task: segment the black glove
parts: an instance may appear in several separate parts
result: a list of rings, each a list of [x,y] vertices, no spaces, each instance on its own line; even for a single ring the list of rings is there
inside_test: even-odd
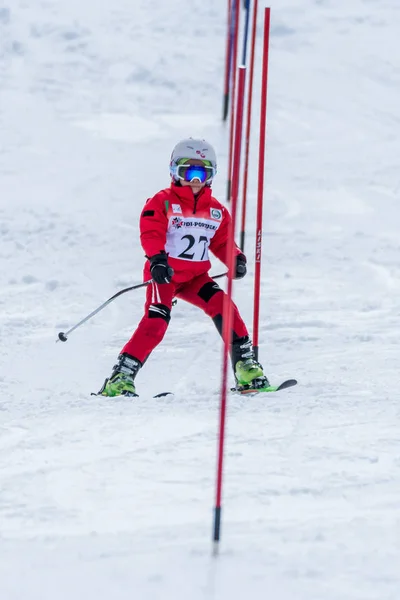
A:
[[[239,279],[243,278],[246,274],[247,273],[247,269],[246,264],[247,260],[244,254],[239,254],[236,258],[235,279]]]
[[[159,284],[170,283],[174,273],[173,269],[168,265],[168,255],[164,252],[160,252],[162,253],[149,257],[150,263],[150,269],[153,281]]]

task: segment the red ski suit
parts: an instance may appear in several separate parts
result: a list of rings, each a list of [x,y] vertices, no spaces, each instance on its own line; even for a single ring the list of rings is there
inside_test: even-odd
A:
[[[222,313],[225,293],[208,274],[211,264],[208,257],[209,250],[226,265],[229,226],[231,218],[228,211],[212,196],[210,187],[204,187],[195,197],[190,186],[182,186],[172,183],[170,187],[159,192],[145,204],[140,219],[140,238],[146,257],[151,257],[163,251],[168,252],[168,262],[175,272],[170,284],[158,284],[154,282],[146,288],[145,313],[132,337],[121,351],[135,357],[143,364],[151,352],[162,340],[169,324],[173,298],[177,297],[199,307],[212,318],[220,333],[222,332]],[[246,327],[239,314],[237,307],[233,304],[234,309],[233,332],[233,339],[248,336]],[[147,259],[144,268],[143,277],[146,282],[151,279],[150,263]],[[236,247],[236,255],[241,254],[240,248]]]

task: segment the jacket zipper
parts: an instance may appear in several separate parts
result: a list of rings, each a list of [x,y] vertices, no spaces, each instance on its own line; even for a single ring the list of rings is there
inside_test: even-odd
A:
[[[199,197],[202,193],[203,190],[199,190],[201,191],[193,198],[195,198],[194,203],[194,209],[192,214],[196,214],[197,205]]]

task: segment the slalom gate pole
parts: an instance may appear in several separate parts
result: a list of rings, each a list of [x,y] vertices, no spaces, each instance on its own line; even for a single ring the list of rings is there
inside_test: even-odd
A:
[[[251,50],[247,105],[247,116],[245,138],[245,153],[244,166],[243,189],[242,209],[240,235],[240,248],[244,253],[247,200],[248,178],[249,162],[250,140],[252,109],[254,73],[255,55],[255,49],[257,29],[258,0],[254,0],[253,12],[252,31]]]
[[[227,193],[227,201],[231,201],[232,185],[232,180],[234,144],[235,124],[236,117],[235,113],[237,100],[236,99],[236,84],[237,62],[238,51],[239,31],[240,9],[240,0],[232,0],[232,12],[234,19],[235,26],[234,29],[233,50],[232,61],[232,82],[231,86],[232,96],[230,123],[229,151],[228,158],[228,170]]]
[[[67,336],[90,319],[102,310],[109,304],[114,300],[127,292],[145,287],[152,283],[152,280],[148,280],[148,281],[125,288],[119,291],[103,303],[96,309],[89,314],[80,321],[66,332],[61,332],[58,334],[58,338],[55,342],[61,341],[65,342],[69,339]],[[218,279],[223,277],[227,275],[227,273],[223,273],[211,277],[214,279]]]
[[[227,30],[226,49],[225,72],[224,85],[223,108],[223,121],[225,122],[227,118],[229,110],[229,101],[230,83],[231,75],[232,53],[232,45],[234,33],[234,27],[232,5],[232,0],[228,0],[228,17]]]
[[[248,38],[249,28],[250,6],[250,0],[244,0],[244,6],[246,13],[245,22],[244,35],[243,42],[242,65],[247,65],[247,48]]]
[[[260,286],[261,278],[262,231],[263,221],[263,205],[264,183],[265,157],[266,129],[267,107],[268,70],[269,50],[270,18],[270,8],[265,8],[264,21],[263,55],[262,68],[261,103],[260,126],[259,149],[258,180],[257,214],[256,221],[255,265],[254,300],[253,329],[253,346],[256,359],[258,359],[259,333]]]
[[[228,375],[229,352],[232,339],[233,312],[232,297],[232,283],[234,275],[235,263],[235,231],[239,185],[240,161],[245,85],[246,67],[242,65],[239,69],[237,102],[236,113],[235,148],[233,164],[232,197],[232,208],[230,229],[227,247],[228,265],[228,278],[227,291],[224,299],[223,316],[223,356],[219,423],[216,491],[216,500],[214,514],[214,530],[213,534],[214,554],[218,553],[221,530],[223,468],[224,452]]]

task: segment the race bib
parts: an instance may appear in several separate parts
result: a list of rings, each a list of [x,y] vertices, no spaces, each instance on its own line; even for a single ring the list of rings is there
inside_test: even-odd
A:
[[[169,226],[167,232],[166,251],[172,258],[190,261],[200,262],[209,260],[208,249],[212,238],[219,227],[220,223],[214,220],[203,218],[198,218],[194,215],[189,217],[171,216],[169,220]]]

